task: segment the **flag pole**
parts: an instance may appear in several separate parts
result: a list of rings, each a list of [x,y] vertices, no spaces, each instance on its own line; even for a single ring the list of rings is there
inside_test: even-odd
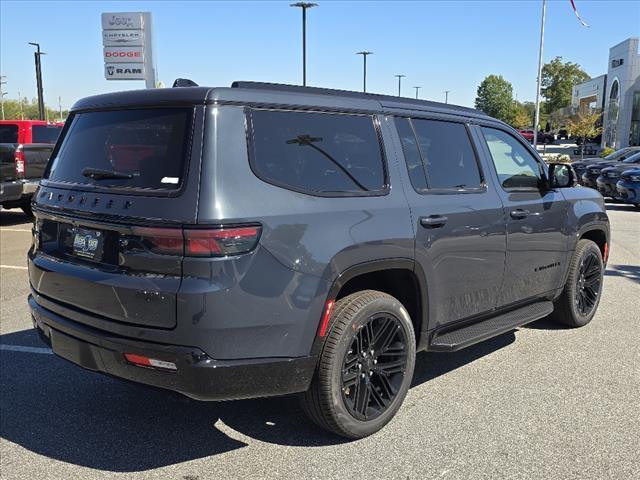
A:
[[[538,64],[537,89],[536,94],[535,117],[533,129],[534,129],[533,144],[534,148],[537,148],[538,126],[540,119],[540,104],[541,82],[543,54],[544,40],[544,32],[546,9],[546,0],[542,0],[542,10],[541,27],[540,40]]]

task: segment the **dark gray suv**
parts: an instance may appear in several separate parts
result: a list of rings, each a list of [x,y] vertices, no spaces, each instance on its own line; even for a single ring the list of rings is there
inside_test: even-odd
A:
[[[82,99],[73,107],[34,200],[33,245],[29,252],[30,306],[35,327],[57,355],[88,369],[182,393],[198,400],[234,399],[299,393],[306,413],[319,425],[345,437],[360,438],[381,429],[400,408],[412,380],[416,351],[452,352],[549,315],[570,326],[583,326],[594,317],[601,293],[609,242],[609,224],[600,193],[575,185],[573,169],[561,164],[546,166],[514,129],[475,110],[431,102],[351,92],[237,81],[231,88],[190,87],[114,93]]]

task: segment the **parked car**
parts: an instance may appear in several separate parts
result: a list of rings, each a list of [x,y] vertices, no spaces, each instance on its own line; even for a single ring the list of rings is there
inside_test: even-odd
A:
[[[569,139],[569,134],[567,129],[563,128],[562,128],[558,130],[556,137],[558,140],[563,139]]]
[[[598,191],[604,196],[614,198],[618,198],[616,185],[623,171],[633,168],[635,164],[640,164],[640,152],[639,152],[614,166],[610,166],[602,169],[599,176],[596,179],[596,186]]]
[[[63,123],[41,121],[39,120],[0,120],[0,143],[26,144],[39,143],[55,144],[56,141],[63,127]]]
[[[618,198],[635,205],[636,207],[640,207],[640,167],[623,171],[619,180],[616,185]]]
[[[21,208],[29,215],[31,210],[30,206],[31,198],[37,187],[47,161],[62,128],[62,124],[35,120],[0,120],[0,205],[4,208]]]
[[[399,410],[412,381],[417,351],[453,352],[549,315],[554,320],[577,328],[591,322],[599,303],[609,243],[609,221],[600,193],[575,186],[574,171],[566,164],[546,164],[516,130],[474,109],[411,99],[296,86],[235,82],[231,88],[191,87],[110,93],[77,101],[34,200],[34,235],[28,258],[31,291],[28,301],[36,329],[57,355],[90,370],[175,391],[203,401],[300,393],[303,409],[319,426],[348,438],[361,438],[380,430]]]
[[[53,144],[28,144],[0,143],[0,205],[4,208],[21,208],[26,214],[31,215],[31,200],[41,178],[53,148]]]
[[[555,139],[553,134],[541,131],[538,131],[538,135],[537,139],[539,144],[545,144],[554,143]],[[534,131],[530,129],[526,129],[517,131],[526,139],[531,143],[533,143],[534,137]]]
[[[601,163],[604,165],[615,165],[615,162],[622,161],[634,154],[640,152],[640,147],[625,147],[614,152],[602,158],[598,157],[594,157],[586,158],[572,162],[571,164],[580,182],[581,182],[581,178],[589,165],[593,165]]]

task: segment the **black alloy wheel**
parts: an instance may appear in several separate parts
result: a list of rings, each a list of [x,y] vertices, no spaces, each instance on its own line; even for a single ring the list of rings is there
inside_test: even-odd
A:
[[[600,293],[602,281],[602,274],[601,261],[594,252],[589,252],[581,261],[578,273],[575,300],[577,309],[580,314],[585,317],[589,315],[597,304]]]
[[[349,349],[344,356],[342,372],[342,398],[348,410],[354,418],[361,420],[371,420],[382,414],[393,401],[402,385],[407,363],[407,338],[400,322],[395,316],[387,313],[380,313],[369,318],[354,334]]]

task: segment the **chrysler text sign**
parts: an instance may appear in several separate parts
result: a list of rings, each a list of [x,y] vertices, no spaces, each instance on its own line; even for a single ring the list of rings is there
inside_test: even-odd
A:
[[[143,46],[144,38],[143,30],[103,30],[103,46]]]
[[[105,65],[105,78],[108,80],[143,80],[145,77],[145,73],[144,64],[138,63],[114,63]]]
[[[143,47],[105,47],[103,53],[105,63],[129,63],[138,62],[143,63],[144,59],[144,54]]]

